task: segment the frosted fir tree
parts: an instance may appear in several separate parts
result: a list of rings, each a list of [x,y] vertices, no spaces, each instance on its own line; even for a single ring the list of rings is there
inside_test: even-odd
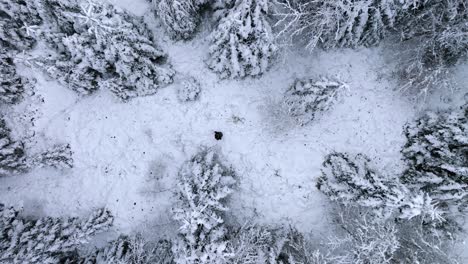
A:
[[[403,43],[408,43],[408,47],[404,49],[402,54],[398,54],[400,62],[396,72],[400,78],[401,86],[403,90],[415,91],[423,95],[432,90],[441,88],[446,89],[452,88],[453,84],[449,78],[452,72],[452,68],[465,58],[468,53],[468,37],[465,35],[468,30],[468,25],[466,21],[468,18],[468,7],[465,0],[428,0],[426,1],[403,1],[402,11],[399,17],[396,29],[401,36]]]
[[[68,168],[73,168],[73,163],[72,152],[69,144],[65,145],[58,145],[54,146],[43,152],[33,157],[29,162],[30,163],[29,167],[49,167],[61,169]]]
[[[210,36],[211,45],[209,49],[209,57],[207,61],[208,67],[218,74],[222,78],[243,78],[249,76],[258,76],[265,72],[271,64],[276,48],[270,26],[266,17],[268,13],[268,0],[237,0],[232,2],[233,6],[226,11],[226,15],[220,19],[219,23],[216,29]]]
[[[320,77],[322,78],[300,79],[296,80],[290,88],[286,92],[284,96],[284,105],[289,115],[296,119],[302,125],[306,124],[314,120],[320,116],[325,112],[331,109],[334,104],[337,100],[344,89],[348,89],[348,86],[344,83],[340,81],[325,77]]]
[[[414,123],[407,126],[405,132],[407,138],[407,142],[402,151],[409,168],[401,177],[402,182],[427,193],[442,207],[447,208],[456,207],[461,211],[465,210],[468,203],[468,107],[464,106],[461,110],[456,111],[435,113],[431,112],[427,113],[421,117]]]
[[[336,237],[331,237],[327,244],[332,248],[339,248],[344,251],[345,257],[343,263],[361,263],[378,264],[407,263],[399,261],[399,252],[401,245],[399,230],[397,225],[392,221],[383,221],[374,219],[368,216],[357,208],[353,207],[345,207],[340,210],[335,220],[338,226],[344,233]]]
[[[157,14],[163,23],[168,34],[174,39],[182,39],[186,40],[192,37],[196,29],[200,19],[199,8],[195,0],[160,0],[157,6]]]
[[[102,248],[83,258],[78,257],[74,259],[69,260],[70,263],[89,264],[167,264],[173,264],[173,256],[171,250],[171,243],[166,240],[161,240],[154,244],[144,240],[141,236],[137,235],[132,237],[122,236],[115,240],[110,242],[106,247]]]
[[[35,65],[42,68],[53,77],[57,77],[71,88],[83,94],[88,94],[99,88],[108,88],[122,100],[126,100],[138,96],[143,96],[156,93],[157,89],[172,82],[173,70],[165,62],[165,53],[154,44],[153,38],[150,32],[141,20],[109,4],[102,2],[87,1],[79,4],[75,1],[58,2],[54,0],[42,0],[39,9],[41,15],[49,26],[48,32],[43,34],[50,47],[55,49],[56,53],[35,61]]]
[[[394,212],[394,210],[400,207],[400,203],[406,199],[408,191],[396,182],[384,179],[376,170],[373,166],[370,159],[363,154],[351,155],[347,153],[331,153],[325,157],[322,169],[322,174],[318,179],[316,187],[332,200],[347,205],[358,205],[365,208],[370,208],[377,217],[386,218]]]
[[[201,92],[201,88],[199,83],[196,79],[192,77],[188,77],[187,79],[183,80],[180,86],[178,87],[177,94],[178,99],[182,102],[186,102],[193,101],[197,100]]]
[[[301,0],[297,1],[287,0],[283,0],[276,3],[276,10],[273,15],[277,18],[276,26],[278,39],[285,39],[289,42],[294,42],[298,40],[306,45],[307,48],[311,50],[317,47],[321,47],[325,49],[347,47],[370,46],[378,44],[390,31],[394,27],[397,17],[399,6],[394,0],[358,0],[354,1],[344,0],[331,0],[315,1]]]
[[[11,137],[11,130],[7,127],[4,119],[0,117],[0,176],[3,176],[23,172],[27,169],[26,162],[26,158],[24,148],[22,143],[14,141]]]
[[[34,4],[34,1],[20,0],[0,0],[0,46],[9,50],[15,50],[19,51],[31,49],[36,42],[36,39],[38,34],[39,26],[42,22],[36,11]]]
[[[11,134],[11,130],[8,128],[4,119],[0,117],[0,176],[4,176],[27,172],[29,170],[36,167],[51,167],[59,169],[70,168],[73,166],[72,152],[69,145],[57,145],[52,147],[43,152],[36,155],[31,155],[26,152],[22,142],[13,140]]]
[[[232,256],[231,250],[226,240],[227,233],[224,224],[223,213],[229,209],[226,206],[226,200],[233,190],[232,189],[235,182],[234,177],[234,173],[220,162],[218,155],[211,150],[203,150],[195,156],[183,166],[179,172],[178,189],[176,196],[177,202],[173,209],[173,218],[181,224],[179,231],[179,238],[176,242],[173,248],[176,263],[226,263]]]
[[[88,242],[92,236],[97,233],[105,231],[111,226],[113,219],[109,211],[102,209],[96,210],[87,220],[81,220],[77,218],[64,219],[47,217],[35,220],[31,220],[21,217],[18,211],[13,208],[7,208],[0,203],[0,262],[5,263],[61,263],[61,259],[72,253],[78,246]]]
[[[31,89],[31,83],[25,78],[19,75],[16,70],[16,66],[13,60],[13,54],[4,49],[0,49],[0,103],[11,104],[16,103],[20,101],[25,91]]]
[[[233,252],[233,257],[230,261],[230,263],[237,264],[245,264],[268,263],[276,263],[276,259],[279,254],[277,246],[277,237],[276,230],[272,227],[253,224],[245,224],[245,225],[234,231],[230,243],[232,244]]]

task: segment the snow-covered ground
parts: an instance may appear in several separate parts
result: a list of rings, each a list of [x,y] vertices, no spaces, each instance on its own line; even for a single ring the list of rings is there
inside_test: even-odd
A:
[[[70,143],[73,152],[74,168],[67,171],[57,171],[50,169],[37,169],[24,176],[0,178],[0,200],[8,204],[25,206],[26,213],[53,215],[79,215],[87,213],[93,208],[107,206],[115,216],[115,230],[119,232],[158,229],[171,230],[170,217],[171,196],[178,168],[202,146],[217,148],[227,162],[232,165],[239,177],[239,191],[232,197],[231,214],[240,218],[251,217],[267,222],[289,221],[305,231],[322,232],[327,222],[326,201],[315,187],[315,178],[320,175],[320,169],[324,156],[332,151],[362,152],[374,158],[383,172],[391,176],[396,175],[401,167],[400,149],[405,140],[402,130],[405,123],[413,118],[429,102],[450,104],[459,102],[464,92],[453,94],[452,100],[435,96],[418,103],[409,100],[397,90],[394,83],[388,79],[389,66],[385,64],[380,49],[344,50],[333,52],[302,53],[290,48],[275,64],[269,72],[259,79],[233,80],[221,80],[204,66],[208,44],[203,32],[193,41],[173,43],[165,38],[160,41],[177,73],[175,82],[154,95],[122,103],[106,90],[83,98],[37,72],[33,73],[38,80],[36,94],[12,110],[17,116],[34,117],[34,126],[26,126],[32,147],[40,148],[44,142]],[[282,95],[295,78],[318,75],[339,76],[350,88],[330,111],[317,121],[302,127],[294,124],[280,111]],[[199,102],[179,103],[176,93],[177,87],[186,76],[193,76],[201,82],[202,92]],[[139,15],[148,11],[143,4],[121,0],[120,4]],[[461,67],[457,78],[467,84],[467,67]],[[214,140],[213,131],[222,131],[225,135],[221,141]],[[29,123],[24,119],[10,122]]]

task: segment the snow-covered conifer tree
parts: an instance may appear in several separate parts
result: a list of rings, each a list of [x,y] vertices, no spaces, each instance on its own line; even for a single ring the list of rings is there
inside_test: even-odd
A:
[[[454,206],[461,210],[466,209],[468,202],[468,109],[466,105],[460,110],[438,113],[428,112],[414,123],[407,126],[405,132],[407,138],[407,142],[402,151],[409,168],[402,176],[401,178],[404,183],[427,193],[443,207],[450,207]]]
[[[21,217],[18,211],[12,208],[7,208],[0,203],[0,263],[36,263],[40,264],[49,263],[60,263],[61,259],[74,251],[78,246],[88,242],[91,237],[97,233],[105,231],[111,226],[113,219],[109,211],[102,209],[97,210],[86,220],[75,218],[64,219],[47,217],[35,220],[31,220]]]
[[[347,204],[353,202],[367,204],[378,207],[383,206],[388,189],[382,181],[376,170],[372,167],[370,159],[363,154],[358,154],[354,156],[347,153],[332,153],[326,156],[323,164],[321,177],[317,180],[317,188],[332,199]]]
[[[232,255],[231,251],[226,240],[226,230],[224,226],[223,213],[228,209],[226,206],[226,199],[232,192],[232,187],[235,182],[232,170],[224,166],[220,161],[218,155],[211,150],[203,150],[195,156],[182,167],[179,173],[178,190],[176,193],[177,203],[173,209],[174,219],[180,223],[179,234],[179,238],[174,245],[175,263],[225,263]]]
[[[130,237],[126,236],[121,236],[115,240],[108,243],[108,245],[101,249],[97,250],[91,254],[81,258],[79,256],[72,260],[70,260],[71,263],[88,264],[166,264],[173,264],[173,256],[171,250],[171,243],[166,240],[161,240],[154,244],[144,240],[140,235]]]
[[[322,173],[317,182],[317,188],[334,201],[347,205],[356,205],[372,209],[376,216],[386,218],[396,209],[400,207],[402,202],[408,197],[408,190],[396,182],[384,179],[374,168],[369,158],[362,154],[358,154],[354,156],[347,153],[332,153],[326,156],[322,169]]]
[[[56,145],[42,153],[32,158],[31,162],[30,167],[35,166],[42,167],[46,166],[56,168],[69,168],[73,167],[73,162],[72,153],[71,149],[69,145]]]
[[[0,176],[17,173],[27,170],[26,159],[23,144],[19,142],[15,142],[10,136],[11,130],[7,127],[4,119],[0,117]]]
[[[397,31],[402,37],[402,41],[410,43],[409,47],[405,49],[403,53],[398,55],[400,58],[400,65],[397,70],[401,83],[402,89],[409,90],[414,90],[422,94],[426,93],[432,89],[437,88],[451,88],[452,84],[449,80],[451,68],[468,55],[468,37],[466,33],[468,30],[468,6],[465,0],[428,0],[426,1],[404,1],[398,20]]]
[[[9,50],[16,50],[18,51],[30,49],[36,42],[38,26],[41,24],[41,20],[35,9],[34,1],[20,0],[0,0],[0,46]]]
[[[347,85],[338,80],[323,77],[318,79],[298,79],[293,84],[286,92],[284,96],[284,104],[287,109],[288,114],[297,120],[302,125],[309,123],[331,108],[342,91],[342,90],[347,89]]]
[[[266,71],[270,65],[277,47],[273,42],[274,38],[272,34],[271,29],[266,17],[268,12],[268,0],[238,0],[230,2],[234,5],[225,12],[225,16],[221,18],[216,29],[210,36],[211,44],[209,51],[210,55],[207,61],[208,67],[218,74],[222,78],[241,78],[249,76],[256,76],[260,75]]]
[[[424,190],[414,189],[401,183],[398,178],[386,179],[374,168],[369,158],[362,154],[358,154],[354,156],[347,153],[332,153],[326,156],[322,169],[322,173],[317,182],[317,188],[330,198],[332,201],[336,201],[345,206],[356,206],[367,209],[371,209],[372,216],[379,218],[386,219],[392,216],[398,219],[409,220],[416,217],[427,223],[439,224],[445,222],[446,213],[439,208],[437,202],[433,200],[431,192]]]
[[[16,70],[16,66],[13,61],[13,52],[9,52],[4,49],[0,49],[0,102],[10,104],[18,102],[22,98],[23,94],[26,89],[30,89],[31,83],[25,78],[19,75]]]
[[[277,1],[275,16],[278,20],[276,26],[279,38],[285,37],[291,40],[299,40],[305,43],[307,49],[313,49],[318,46],[326,49],[331,48],[369,46],[379,43],[381,39],[385,37],[390,29],[394,26],[399,6],[392,0],[329,0],[315,1],[301,0],[297,1],[287,0]]]
[[[79,3],[72,0],[61,2],[54,0],[41,0],[39,7],[40,13],[49,28],[43,36],[56,53],[38,60],[35,65],[40,66],[53,77],[57,77],[71,88],[83,94],[87,94],[99,88],[104,87],[109,89],[120,98],[124,100],[139,96],[154,94],[159,87],[171,83],[174,72],[165,62],[165,53],[155,45],[152,36],[144,23],[139,19],[107,3],[90,1]]]
[[[278,255],[277,243],[277,239],[274,228],[253,224],[247,224],[234,231],[230,242],[233,248],[233,257],[230,263],[237,264],[245,264],[268,263],[276,263],[276,259]]]
[[[192,37],[200,20],[199,7],[195,0],[160,0],[157,6],[157,14],[162,21],[168,34],[174,39],[188,39]]]

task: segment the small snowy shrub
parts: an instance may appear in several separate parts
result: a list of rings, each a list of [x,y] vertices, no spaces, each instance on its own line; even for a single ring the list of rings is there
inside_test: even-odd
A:
[[[218,155],[211,150],[204,150],[196,155],[182,167],[179,173],[178,188],[176,195],[177,203],[173,209],[173,218],[181,224],[179,231],[179,238],[176,242],[173,249],[176,263],[224,263],[232,257],[231,250],[226,240],[226,230],[224,226],[223,213],[228,209],[226,206],[226,199],[232,192],[232,188],[235,182],[233,172],[222,164],[219,159]]]
[[[435,113],[430,112],[421,117],[413,124],[408,125],[405,130],[407,142],[402,151],[409,168],[401,177],[402,182],[427,193],[443,207],[458,207],[459,210],[465,210],[468,203],[468,109],[466,105],[462,110],[449,112]]]
[[[307,48],[311,50],[318,46],[326,49],[333,48],[367,46],[371,46],[379,43],[381,39],[385,37],[394,25],[396,18],[398,7],[393,0],[326,0],[318,1],[300,0],[296,1],[292,0],[279,0],[276,5],[276,11],[274,15],[278,20],[276,24],[279,39],[284,37],[292,42],[296,40],[304,42]]]
[[[157,13],[164,25],[166,30],[170,36],[174,39],[188,39],[192,37],[196,29],[198,23],[200,19],[198,10],[199,8],[196,3],[192,0],[161,0],[157,5]]]
[[[86,220],[82,220],[75,218],[64,219],[47,217],[34,220],[26,219],[20,216],[18,211],[12,208],[7,208],[0,203],[0,262],[5,263],[29,263],[33,264],[56,263],[62,263],[61,259],[76,250],[77,246],[81,245],[89,241],[91,237],[97,233],[105,231],[111,226],[113,219],[109,211],[102,209],[97,210]]]
[[[15,142],[11,137],[11,130],[7,127],[5,122],[3,118],[0,118],[0,176],[22,172],[26,170],[26,159],[23,144],[19,142]]]
[[[287,90],[284,96],[284,104],[290,116],[296,119],[302,125],[309,123],[325,112],[329,110],[333,105],[342,91],[342,90],[347,88],[347,85],[340,81],[322,77],[319,79],[302,79],[296,80],[292,86]]]
[[[0,0],[0,46],[8,50],[18,50],[18,51],[31,49],[36,42],[38,25],[41,25],[41,20],[37,13],[34,5],[34,1],[22,0]]]
[[[177,95],[180,101],[183,102],[193,101],[197,100],[201,91],[200,85],[198,81],[192,77],[190,77],[185,80],[183,80],[177,91]]]
[[[15,64],[13,63],[12,53],[8,53],[5,49],[0,49],[0,102],[8,104],[12,104],[18,102],[22,97],[25,90],[30,88],[31,84],[26,78],[22,77],[17,73]]]
[[[210,55],[207,61],[208,67],[218,74],[222,78],[243,78],[249,76],[256,76],[260,75],[266,71],[270,65],[277,47],[273,44],[273,36],[268,22],[266,18],[268,11],[268,0],[235,0],[237,1],[230,1],[234,4],[225,12],[225,16],[221,17],[218,25],[215,31],[210,35],[211,44],[209,51]]]
[[[55,49],[56,53],[38,60],[35,65],[44,69],[47,73],[65,83],[72,89],[82,94],[88,94],[99,88],[107,88],[122,100],[126,100],[134,97],[154,94],[159,87],[171,83],[174,72],[165,62],[165,53],[155,45],[151,33],[141,20],[107,3],[90,1],[78,4],[72,1],[58,2],[54,0],[42,0],[40,5],[41,15],[48,26],[48,31],[42,35],[51,48]]]

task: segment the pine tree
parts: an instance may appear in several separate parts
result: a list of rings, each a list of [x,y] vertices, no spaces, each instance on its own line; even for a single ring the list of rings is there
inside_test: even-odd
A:
[[[401,178],[404,183],[430,194],[433,199],[438,202],[440,207],[458,207],[459,210],[465,210],[468,203],[468,107],[464,106],[461,111],[434,113],[430,112],[424,115],[413,124],[408,125],[405,130],[407,142],[402,151],[408,166],[407,171],[403,174]]]
[[[23,144],[19,142],[15,142],[11,137],[11,130],[7,127],[4,119],[0,117],[0,176],[22,172],[24,172],[27,168],[26,163],[26,159]]]
[[[157,6],[157,13],[164,25],[166,30],[170,36],[174,39],[188,39],[192,37],[195,31],[200,19],[199,11],[199,7],[195,0],[161,0]]]
[[[163,51],[155,46],[150,32],[141,20],[109,4],[99,2],[89,1],[80,5],[75,1],[71,0],[57,2],[57,0],[41,0],[38,10],[48,26],[47,32],[42,36],[56,52],[48,57],[44,57],[36,61],[35,65],[42,68],[53,77],[58,77],[60,81],[65,82],[70,88],[83,94],[88,94],[102,87],[108,88],[122,100],[126,100],[133,97],[154,94],[159,87],[171,83],[174,72],[165,62],[165,55]]]
[[[224,226],[223,213],[228,209],[225,204],[227,198],[232,191],[232,187],[235,182],[233,172],[229,169],[220,163],[219,157],[211,150],[204,150],[196,155],[182,167],[179,173],[178,190],[176,193],[177,204],[173,209],[174,219],[180,223],[179,234],[179,238],[174,245],[175,263],[224,263],[232,256],[226,240],[226,230]]]
[[[18,51],[31,49],[36,42],[37,32],[38,27],[41,23],[41,20],[36,11],[34,5],[34,1],[20,0],[0,0],[0,46],[9,50],[16,50]]]
[[[22,77],[18,74],[16,70],[16,66],[13,61],[13,54],[4,49],[0,49],[0,102],[8,104],[12,104],[18,102],[22,97],[25,89],[30,89],[31,83],[27,79]]]
[[[207,62],[209,68],[218,73],[221,78],[242,78],[248,76],[258,76],[265,72],[271,64],[276,48],[273,42],[273,36],[268,22],[266,18],[268,11],[268,0],[236,0],[230,9],[226,11],[225,16],[221,18],[216,29],[210,36],[211,44],[209,50],[210,56]]]
[[[317,79],[297,79],[294,83],[286,92],[284,96],[284,105],[286,106],[288,113],[298,121],[302,125],[306,124],[314,120],[322,114],[330,109],[339,96],[343,89],[347,89],[347,85],[340,81],[324,77]]]
[[[3,263],[61,263],[60,260],[74,251],[76,247],[87,242],[94,234],[107,230],[112,223],[113,218],[107,210],[101,209],[97,210],[86,220],[81,220],[77,218],[64,219],[47,217],[34,220],[29,220],[20,216],[19,212],[13,208],[7,208],[0,203],[0,262]]]

